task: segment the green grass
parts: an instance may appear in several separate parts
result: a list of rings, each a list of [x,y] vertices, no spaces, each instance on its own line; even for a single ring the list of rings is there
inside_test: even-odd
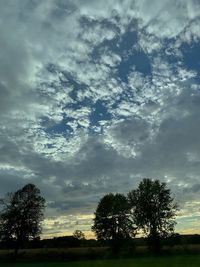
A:
[[[81,261],[73,262],[56,262],[34,263],[24,263],[0,264],[1,267],[57,267],[147,267],[199,267],[200,265],[200,255],[187,255],[183,256],[182,254],[182,256],[148,257],[139,257],[131,259],[106,260]]]

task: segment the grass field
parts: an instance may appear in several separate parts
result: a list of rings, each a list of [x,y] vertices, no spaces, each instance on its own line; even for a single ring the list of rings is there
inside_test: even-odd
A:
[[[29,249],[20,250],[18,262],[13,262],[13,250],[0,250],[0,267],[71,267],[134,267],[200,267],[200,245],[189,245],[185,246],[181,245],[182,246],[176,246],[169,248],[170,247],[163,248],[163,255],[158,257],[151,256],[148,252],[147,247],[136,247],[133,253],[129,254],[132,258],[127,258],[126,254],[120,254],[117,260],[110,259],[112,256],[108,247],[100,247],[64,248],[51,248]]]
[[[100,260],[87,261],[67,262],[54,262],[34,263],[10,263],[3,264],[3,262],[0,266],[3,267],[39,267],[199,267],[200,265],[200,255],[187,255],[183,256],[182,254],[182,256],[148,257],[139,257],[131,259],[104,260],[100,261]]]

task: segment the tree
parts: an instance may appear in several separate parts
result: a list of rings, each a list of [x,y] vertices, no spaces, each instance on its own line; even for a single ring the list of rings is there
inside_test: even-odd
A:
[[[85,240],[85,236],[83,232],[80,230],[75,230],[73,234],[73,238],[74,237],[79,240]]]
[[[40,191],[35,185],[31,184],[27,184],[21,189],[13,193],[9,193],[1,202],[2,208],[0,214],[0,233],[1,239],[5,241],[14,240],[15,242],[15,256],[17,256],[18,251],[25,241],[27,241],[39,237],[41,230],[41,222],[43,218],[43,210],[45,206],[45,199],[40,195]]]
[[[110,240],[116,253],[118,252],[119,247],[122,243],[121,241],[129,238],[134,235],[134,230],[133,223],[130,218],[130,213],[129,204],[126,197],[121,194],[113,194],[111,193],[104,196],[99,202],[95,213],[94,224],[92,227],[92,231],[94,231],[98,240]]]
[[[173,233],[175,224],[175,217],[177,209],[177,206],[174,202],[174,200],[171,195],[170,189],[168,189],[165,183],[162,183],[158,180],[143,179],[143,181],[139,184],[138,188],[129,192],[128,197],[129,202],[132,208],[132,215],[136,225],[138,229],[143,230],[144,234],[148,237],[150,244],[155,252],[159,252],[160,248],[160,238],[168,236]]]

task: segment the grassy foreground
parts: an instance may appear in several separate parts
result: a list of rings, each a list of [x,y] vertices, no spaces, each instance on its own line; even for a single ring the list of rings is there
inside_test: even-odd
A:
[[[10,263],[1,264],[1,267],[37,267],[94,267],[92,266],[99,267],[146,267],[144,266],[151,267],[199,267],[200,265],[200,255],[178,255],[180,256],[150,257],[139,257],[131,259],[104,260],[100,261],[100,260],[87,261],[67,262],[55,262],[33,263]]]

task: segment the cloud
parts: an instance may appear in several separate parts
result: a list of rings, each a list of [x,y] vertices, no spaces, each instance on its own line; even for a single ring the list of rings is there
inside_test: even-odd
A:
[[[14,190],[28,182],[34,182],[46,197],[48,205],[46,212],[46,233],[52,233],[54,227],[60,233],[64,230],[61,217],[81,213],[92,214],[100,197],[109,192],[127,192],[136,185],[143,177],[158,178],[167,182],[181,204],[185,217],[191,215],[190,211],[183,209],[190,203],[196,207],[198,198],[199,150],[199,68],[196,56],[200,34],[198,26],[199,18],[199,1],[175,1],[173,5],[169,0],[162,1],[155,0],[149,5],[146,0],[138,1],[95,1],[34,1],[14,1],[1,1],[0,6],[1,49],[0,54],[0,163],[1,194]],[[83,221],[81,226],[89,231],[89,223]],[[56,215],[60,223],[54,225]],[[69,231],[77,226],[74,222]],[[194,60],[188,60],[192,54]]]

